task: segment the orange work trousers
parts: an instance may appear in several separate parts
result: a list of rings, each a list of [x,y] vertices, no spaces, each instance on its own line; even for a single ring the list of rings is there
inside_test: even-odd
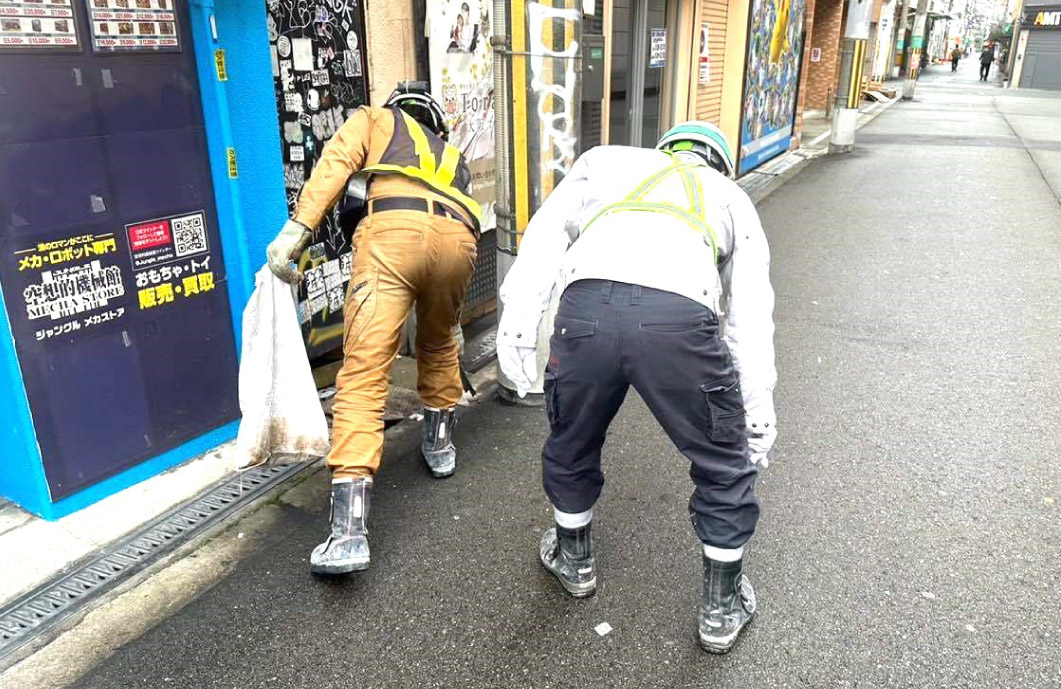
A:
[[[383,442],[383,416],[388,395],[389,371],[399,352],[401,334],[408,314],[415,301],[417,317],[416,350],[418,362],[418,393],[425,406],[441,409],[455,408],[462,395],[457,344],[452,329],[458,323],[466,290],[476,262],[477,246],[473,232],[461,222],[420,211],[397,210],[371,214],[360,223],[354,236],[354,260],[344,308],[344,361],[336,381],[332,448],[326,460],[335,477],[374,475],[380,464]]]

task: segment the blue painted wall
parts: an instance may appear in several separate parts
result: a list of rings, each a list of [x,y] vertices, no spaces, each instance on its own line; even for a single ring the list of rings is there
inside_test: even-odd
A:
[[[242,312],[254,287],[254,275],[265,261],[265,247],[288,217],[266,21],[265,0],[222,0],[216,8],[212,0],[191,0],[192,39],[196,55],[211,164],[237,347],[242,343]],[[230,423],[54,504],[50,500],[6,313],[0,306],[0,493],[46,519],[57,519],[205,452],[235,436],[238,424]],[[213,52],[219,47],[226,51],[228,82],[217,81]],[[229,179],[226,148],[236,148],[238,179]]]
[[[0,494],[22,505],[41,505],[49,502],[43,469],[16,354],[15,345],[3,300],[2,289],[0,289]]]

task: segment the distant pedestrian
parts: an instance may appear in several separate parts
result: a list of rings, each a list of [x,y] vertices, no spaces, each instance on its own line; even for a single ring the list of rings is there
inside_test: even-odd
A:
[[[987,82],[991,65],[995,58],[995,49],[994,44],[989,43],[984,46],[980,56],[980,81]]]
[[[537,376],[536,335],[558,275],[562,294],[552,337],[544,387],[551,432],[542,453],[544,490],[554,507],[555,522],[540,541],[540,561],[574,597],[590,596],[598,587],[591,530],[594,505],[602,491],[601,452],[609,427],[632,385],[689,463],[694,490],[689,506],[693,527],[702,545],[703,576],[698,639],[707,652],[726,653],[755,612],[755,593],[743,570],[744,547],[754,531],[760,510],[753,486],[777,435],[774,408],[773,292],[769,278],[769,248],[756,211],[747,194],[733,182],[734,161],[723,132],[710,123],[687,122],[668,131],[653,150],[620,146],[599,146],[583,154],[528,224],[518,257],[499,291],[504,307],[497,339],[498,362],[519,392],[528,390]],[[650,477],[663,457],[643,457],[638,469]],[[636,541],[644,534],[630,533],[625,537]]]
[[[960,48],[956,46],[951,53],[951,58],[952,72],[957,72],[958,63],[962,56],[962,52]]]

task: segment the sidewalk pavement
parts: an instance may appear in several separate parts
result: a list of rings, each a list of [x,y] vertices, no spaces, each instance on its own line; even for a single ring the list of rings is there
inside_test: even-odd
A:
[[[0,504],[0,551],[5,565],[0,570],[0,608],[41,585],[74,569],[80,562],[108,544],[136,531],[143,525],[178,505],[191,500],[209,487],[235,474],[234,441],[215,448],[188,462],[107,498],[94,505],[54,522],[43,521],[10,503]],[[803,147],[778,157],[740,179],[739,183],[757,203],[801,171],[809,161],[825,153],[827,147],[819,145],[829,137],[828,121],[823,118],[805,123]],[[417,417],[415,360],[402,357],[397,361],[393,370],[388,412],[389,421]],[[482,398],[496,380],[495,366],[489,366],[471,377]],[[858,123],[862,128],[892,102],[868,105]],[[308,478],[325,466],[318,460],[304,472]],[[325,410],[330,412],[330,399],[324,402]]]

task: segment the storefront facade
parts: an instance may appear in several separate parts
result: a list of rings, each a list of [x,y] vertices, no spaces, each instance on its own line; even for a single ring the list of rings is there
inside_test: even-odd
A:
[[[1026,4],[1020,21],[1019,34],[1011,83],[1021,88],[1061,90],[1061,4]]]
[[[267,244],[288,215],[289,204],[328,136],[367,95],[361,18],[357,4],[333,3],[309,17],[298,2],[279,0],[55,0],[47,4],[5,1],[0,44],[0,199],[0,282],[4,303],[0,321],[0,494],[44,518],[56,519],[223,443],[234,435],[239,413],[236,384],[242,313]],[[331,220],[319,231],[304,268],[319,268],[323,291],[302,295],[301,304],[309,347],[340,311],[349,251]]]
[[[735,0],[611,0],[603,4],[606,51],[606,79],[600,140],[614,145],[652,146],[671,125],[690,118],[718,123],[733,144],[742,175],[797,144],[804,40],[805,0],[739,2]]]

